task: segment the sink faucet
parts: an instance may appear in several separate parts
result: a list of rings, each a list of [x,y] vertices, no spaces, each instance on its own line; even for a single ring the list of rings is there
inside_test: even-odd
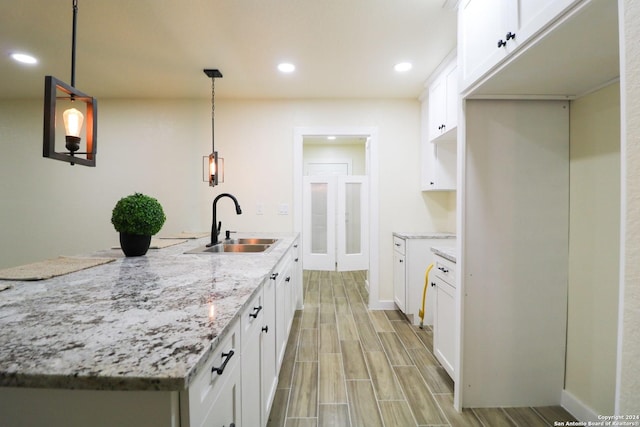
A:
[[[217,204],[220,199],[224,197],[228,197],[232,199],[235,205],[236,214],[240,215],[242,213],[241,208],[235,196],[228,193],[222,193],[215,198],[213,202],[212,209],[212,219],[211,240],[210,244],[205,245],[208,247],[212,246],[218,243],[218,236],[220,232],[221,228],[221,221],[217,223]]]

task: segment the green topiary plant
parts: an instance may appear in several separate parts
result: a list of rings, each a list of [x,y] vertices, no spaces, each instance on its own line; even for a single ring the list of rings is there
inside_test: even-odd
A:
[[[166,218],[161,205],[155,198],[139,193],[135,193],[119,200],[113,209],[111,221],[117,232],[137,235],[152,236],[159,232],[165,222]]]

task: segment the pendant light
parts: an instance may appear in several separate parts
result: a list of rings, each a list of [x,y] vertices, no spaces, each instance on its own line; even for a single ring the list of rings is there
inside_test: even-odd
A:
[[[66,84],[52,76],[45,76],[43,148],[43,157],[51,158],[67,162],[72,165],[77,164],[94,167],[96,163],[97,137],[97,100],[92,97],[81,92],[75,88],[76,29],[77,25],[78,0],[72,0],[73,16],[72,35],[71,70],[71,85]],[[56,109],[64,103],[68,107],[62,115],[65,131],[65,148],[69,151],[65,152],[56,152]],[[80,148],[83,137],[83,126],[86,122],[85,128],[86,150],[81,152]]]
[[[215,147],[215,79],[224,77],[218,69],[203,69],[204,73],[211,79],[211,112],[212,134],[212,150],[210,155],[204,158],[203,171],[203,180],[208,183],[212,187],[224,182],[224,159],[219,157]]]

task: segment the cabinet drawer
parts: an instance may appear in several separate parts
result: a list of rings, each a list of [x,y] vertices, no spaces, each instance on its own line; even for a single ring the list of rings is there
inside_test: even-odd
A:
[[[229,332],[218,345],[212,356],[208,360],[203,367],[201,372],[195,378],[188,391],[189,398],[189,425],[194,426],[199,426],[205,418],[216,398],[225,386],[230,373],[234,371],[240,359],[240,322],[236,321]]]
[[[445,282],[449,284],[454,287],[456,286],[456,264],[440,256],[435,256],[435,262],[434,267],[435,275],[440,278]]]
[[[401,237],[394,236],[393,238],[394,250],[404,255],[405,253],[406,242],[405,239],[399,238]]]
[[[262,326],[265,307],[264,306],[264,299],[262,289],[262,285],[258,292],[250,301],[246,308],[242,311],[240,323],[241,327],[241,332],[243,347],[247,339],[252,336],[252,332],[257,328]]]

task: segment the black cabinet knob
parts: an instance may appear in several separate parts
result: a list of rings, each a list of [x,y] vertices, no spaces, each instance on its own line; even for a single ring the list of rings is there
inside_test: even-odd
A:
[[[431,282],[431,286],[434,287],[436,286],[435,282]]]
[[[509,40],[514,39],[516,38],[516,34],[511,32],[508,32],[506,35],[506,40],[509,41]]]
[[[268,325],[266,325],[262,327],[262,331],[266,333],[268,333]]]
[[[506,46],[507,42],[501,39],[500,39],[497,44],[497,47],[500,48]]]

